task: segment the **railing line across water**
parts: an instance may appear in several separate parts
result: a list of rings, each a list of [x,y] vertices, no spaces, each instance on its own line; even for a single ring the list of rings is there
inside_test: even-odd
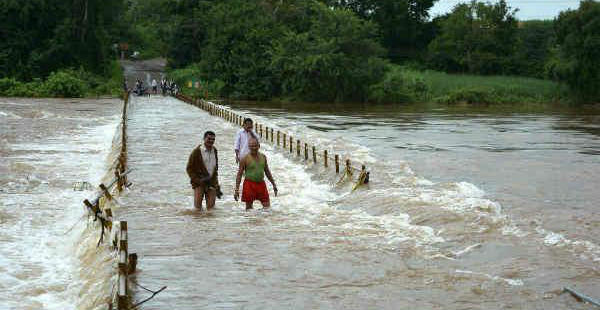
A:
[[[115,178],[107,185],[99,184],[100,192],[92,201],[85,199],[84,204],[88,209],[89,214],[94,216],[94,221],[100,220],[101,228],[101,234],[97,246],[100,246],[104,238],[105,230],[111,233],[113,228],[113,224],[118,223],[118,231],[115,231],[111,250],[118,252],[118,266],[117,270],[118,274],[116,286],[116,309],[120,310],[129,309],[130,301],[129,290],[128,275],[135,272],[137,261],[137,253],[128,254],[127,221],[114,221],[110,202],[114,200],[114,196],[122,192],[124,188],[128,186],[127,176],[132,170],[127,168],[127,108],[129,100],[129,93],[124,93],[124,100],[121,123],[121,147],[118,158],[113,166]],[[111,299],[108,305],[108,309],[113,309],[113,303],[115,300],[114,292],[111,292]],[[111,192],[114,188],[116,191]]]
[[[314,145],[310,145],[310,152],[308,143],[304,143],[299,139],[294,140],[293,135],[279,130],[275,131],[273,127],[264,126],[263,132],[263,124],[254,121],[255,127],[255,132],[266,141],[287,150],[289,146],[289,152],[293,154],[294,150],[294,141],[295,143],[296,156],[300,158],[303,149],[304,155],[304,160],[309,162],[309,152],[312,153],[312,160],[315,165],[319,161],[318,158],[322,158],[321,162],[325,168],[329,168],[329,161],[333,162],[336,174],[340,174],[340,158],[339,154],[334,154],[330,155],[327,149],[323,150],[322,155],[318,155],[319,153]],[[221,106],[206,100],[198,99],[194,99],[179,93],[176,98],[202,109],[215,116],[220,117],[238,126],[242,126],[244,118],[243,116],[229,109],[225,109]],[[355,171],[359,173],[356,179],[357,182],[354,189],[361,185],[369,182],[369,173],[366,169],[366,165],[362,164],[360,169],[353,166],[351,160],[348,158],[344,160],[343,175],[340,181],[347,177],[351,179]]]

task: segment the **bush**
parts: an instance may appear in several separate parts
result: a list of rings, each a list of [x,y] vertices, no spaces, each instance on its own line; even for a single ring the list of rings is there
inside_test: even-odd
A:
[[[8,92],[15,88],[20,86],[22,83],[13,78],[3,78],[1,79],[0,80],[0,95],[3,96],[9,96]]]
[[[435,99],[437,102],[449,104],[465,103],[470,104],[484,104],[497,103],[503,101],[491,90],[479,88],[466,88],[452,91],[447,95]]]
[[[20,82],[13,78],[4,78],[0,80],[0,96],[19,97],[40,97],[45,95],[45,93],[41,80],[35,79],[33,82],[27,83]]]
[[[79,78],[75,72],[71,70],[64,70],[60,71],[51,73],[47,80],[43,85],[44,90],[47,95],[54,97],[80,97],[84,96],[89,87],[86,84],[83,80]]]
[[[117,61],[113,61],[108,69],[110,70],[105,77],[94,76],[97,83],[91,91],[93,95],[110,95],[114,97],[118,97],[122,95],[123,91],[123,83],[122,85],[124,79],[122,69],[120,65]]]
[[[391,65],[388,70],[383,79],[380,83],[375,84],[370,87],[369,100],[379,103],[405,103],[418,101],[424,97],[428,91],[429,88],[424,79],[413,72],[397,66]]]

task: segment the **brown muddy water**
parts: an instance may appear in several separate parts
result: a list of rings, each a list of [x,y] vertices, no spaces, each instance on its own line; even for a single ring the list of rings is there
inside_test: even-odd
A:
[[[97,185],[106,173],[122,105],[121,100],[53,99],[0,98],[0,309],[105,309],[107,297],[110,293],[114,272],[110,253],[102,248],[95,248],[99,235],[95,224],[85,217],[82,200],[95,194],[92,190],[74,191],[74,184],[85,182]]]
[[[140,308],[144,309],[505,309],[591,309],[560,291],[566,285],[600,298],[600,216],[598,206],[600,199],[600,117],[594,112],[581,115],[565,109],[514,113],[489,109],[434,107],[354,107],[231,103],[226,106],[308,142],[368,164],[372,178],[370,185],[351,193],[351,183],[338,184],[335,172],[307,163],[265,142],[260,147],[267,157],[281,193],[272,199],[272,211],[247,211],[231,197],[236,173],[232,146],[237,127],[176,99],[156,96],[130,98],[128,140],[131,189],[121,197],[117,217],[128,221],[130,250],[139,255],[137,282],[150,289],[169,287]],[[83,214],[80,197],[90,193],[72,191],[72,181],[87,180],[96,185],[110,158],[112,136],[116,131],[121,105],[96,101],[79,104],[85,111],[77,111],[70,102],[58,100],[48,102],[26,99],[4,99],[0,101],[2,128],[2,173],[0,266],[3,276],[0,305],[9,304],[8,309],[101,309],[101,305],[85,304],[80,300],[97,298],[87,290],[69,283],[73,281],[111,291],[109,255],[94,263],[82,254],[69,261],[74,252],[91,252],[97,239],[84,224],[60,238]],[[206,129],[216,131],[220,163],[220,181],[225,194],[213,212],[193,210],[191,190],[185,171],[186,160]],[[134,286],[134,300],[142,300],[151,294]],[[97,272],[84,272],[92,262]]]

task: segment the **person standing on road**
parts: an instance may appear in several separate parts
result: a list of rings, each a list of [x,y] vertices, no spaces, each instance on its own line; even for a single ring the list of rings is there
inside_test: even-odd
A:
[[[269,195],[264,178],[265,174],[272,185],[275,196],[277,196],[278,190],[267,163],[267,157],[258,151],[260,146],[258,140],[254,138],[250,138],[248,145],[251,152],[240,160],[236,181],[234,199],[237,201],[239,197],[239,190],[242,174],[244,174],[244,178],[243,189],[241,199],[246,205],[246,210],[253,209],[253,203],[256,199],[260,201],[264,209],[270,208],[270,202]]]
[[[245,118],[243,122],[243,128],[239,130],[236,136],[234,147],[236,159],[236,163],[239,163],[242,158],[250,152],[248,145],[249,140],[253,138],[254,139],[258,140],[257,134],[252,131],[253,125],[253,121],[249,118]]]
[[[157,94],[157,82],[154,78],[151,83],[152,87],[152,90],[154,94]]]
[[[204,134],[204,139],[203,144],[195,148],[189,157],[186,170],[189,176],[192,187],[194,191],[194,207],[202,211],[202,200],[205,199],[207,210],[211,210],[215,204],[216,197],[220,198],[221,194],[218,179],[218,159],[217,150],[214,146],[215,138],[215,133],[207,130]]]

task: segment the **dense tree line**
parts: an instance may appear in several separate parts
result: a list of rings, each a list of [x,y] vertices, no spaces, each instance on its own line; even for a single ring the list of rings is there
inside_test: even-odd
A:
[[[436,0],[117,0],[25,0],[3,0],[0,9],[0,79],[4,78],[3,85],[16,85],[20,82],[36,83],[61,70],[72,77],[92,81],[91,75],[114,73],[115,43],[128,42],[131,50],[139,50],[143,58],[166,56],[171,69],[187,68],[179,76],[192,75],[200,78],[220,95],[236,98],[263,99],[276,97],[315,101],[411,101],[427,90],[428,85],[410,71],[398,69],[398,65],[413,69],[432,69],[452,73],[483,75],[517,75],[566,82],[580,101],[591,102],[600,100],[597,85],[599,70],[600,3],[592,0],[582,1],[579,9],[563,12],[553,21],[520,21],[515,17],[516,11],[503,0],[492,3],[475,1],[458,4],[451,12],[431,19],[428,12]]]
[[[557,47],[554,51],[554,58],[549,62],[547,70],[554,77],[567,83],[580,101],[585,102],[600,102],[600,2],[588,0],[581,2],[579,10],[562,12],[557,19],[555,23]]]
[[[315,101],[380,101],[382,95],[410,100],[411,96],[391,92],[389,88],[420,89],[420,81],[406,80],[398,70],[391,70],[390,63],[410,63],[447,72],[489,75],[516,75],[565,81],[579,94],[587,94],[594,91],[589,87],[580,87],[585,80],[595,77],[597,65],[578,67],[574,63],[581,61],[591,65],[595,58],[587,56],[591,43],[599,32],[597,8],[599,4],[591,0],[583,1],[580,10],[562,13],[555,21],[519,21],[515,16],[516,12],[503,0],[493,3],[473,1],[459,4],[449,13],[429,20],[428,12],[435,0],[352,0],[284,1],[268,0],[232,1],[183,1],[187,7],[179,12],[179,19],[171,37],[168,55],[172,68],[179,68],[194,64],[204,80],[220,82],[222,95],[241,98],[259,99],[274,97],[285,97]],[[574,26],[586,16],[589,20],[586,25]],[[595,94],[584,98],[588,101],[598,100]],[[575,79],[574,72],[586,71]],[[569,48],[579,53],[569,53]],[[586,85],[594,84],[589,79]]]
[[[55,0],[1,0],[0,10],[0,96],[16,96],[43,97],[47,96],[74,97],[103,94],[116,94],[120,88],[120,68],[115,64],[116,52],[115,46],[127,31],[127,25],[122,15],[126,10],[125,0],[73,0],[69,1]]]
[[[318,1],[254,1],[232,0],[228,1],[203,2],[189,10],[190,15],[181,21],[175,30],[176,38],[172,43],[169,54],[169,63],[175,67],[184,66],[195,62],[203,79],[223,82],[221,93],[229,97],[256,99],[269,98],[273,96],[315,101],[367,101],[369,86],[380,79],[385,69],[385,50],[377,40],[377,29],[372,22],[360,18],[348,9],[333,9]]]
[[[65,67],[83,68],[94,73],[103,73],[109,69],[109,60],[114,59],[115,53],[112,49],[112,44],[117,42],[126,26],[121,16],[125,9],[124,0],[74,0],[70,1],[52,0],[3,0],[0,9],[0,30],[3,38],[0,42],[0,77],[12,77],[26,81],[39,77],[46,77],[52,72]]]

